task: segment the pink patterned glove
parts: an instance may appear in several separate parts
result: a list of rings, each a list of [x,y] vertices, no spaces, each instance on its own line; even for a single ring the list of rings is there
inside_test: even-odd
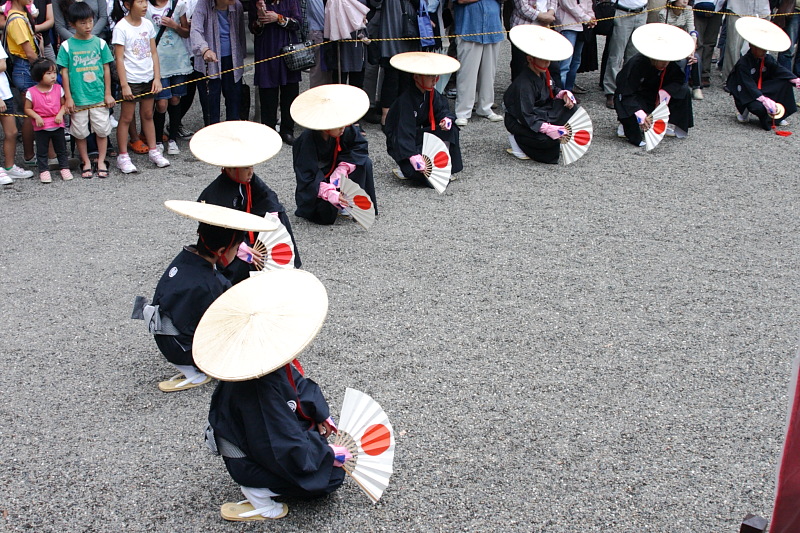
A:
[[[337,208],[341,208],[340,203],[340,193],[337,191],[335,186],[329,183],[325,182],[320,182],[319,188],[318,197],[330,203]]]
[[[443,131],[449,131],[452,127],[452,121],[449,117],[445,117],[440,121],[439,125]]]
[[[572,92],[567,90],[560,90],[556,95],[556,99],[561,99],[566,95],[573,104],[577,103],[575,98]]]
[[[331,426],[333,433],[338,433],[338,428],[332,416],[329,416],[326,420],[327,423]]]
[[[566,129],[561,126],[558,126],[547,123],[543,123],[540,127],[540,132],[543,133],[552,139],[557,140],[561,137],[566,133]]]
[[[800,89],[800,76],[799,78],[795,78],[789,81],[797,88]]]
[[[763,104],[764,107],[770,115],[774,115],[777,111],[777,106],[774,100],[762,95],[756,99]]]
[[[664,102],[668,104],[670,103],[671,98],[670,94],[666,91],[662,89],[658,91],[659,99],[660,102]]]
[[[635,115],[639,124],[643,124],[647,118],[647,114],[642,110],[635,111]]]
[[[251,248],[244,242],[239,245],[236,256],[240,259],[248,263],[253,263],[253,256]]]
[[[425,170],[426,166],[424,159],[422,155],[418,154],[410,157],[409,160],[415,170],[420,171]]]
[[[331,444],[329,444],[334,454],[334,466],[338,467],[342,467],[344,463],[348,460],[352,458],[352,455],[348,449],[344,447]]]

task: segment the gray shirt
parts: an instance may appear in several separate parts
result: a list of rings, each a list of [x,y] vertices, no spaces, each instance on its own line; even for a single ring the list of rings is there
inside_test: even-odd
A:
[[[92,8],[94,15],[94,25],[92,31],[92,35],[101,36],[107,28],[108,19],[107,14],[107,4],[106,0],[84,0],[87,5]],[[74,36],[76,30],[66,21],[66,14],[62,12],[59,0],[54,0],[52,3],[55,30],[62,40],[66,40]]]

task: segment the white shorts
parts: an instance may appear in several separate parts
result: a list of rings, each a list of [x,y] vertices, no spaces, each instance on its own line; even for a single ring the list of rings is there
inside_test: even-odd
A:
[[[77,139],[84,139],[88,137],[90,133],[89,126],[90,122],[92,130],[98,137],[108,137],[112,129],[110,118],[109,109],[105,107],[94,108],[83,110],[71,115],[71,122],[70,131],[71,135]]]

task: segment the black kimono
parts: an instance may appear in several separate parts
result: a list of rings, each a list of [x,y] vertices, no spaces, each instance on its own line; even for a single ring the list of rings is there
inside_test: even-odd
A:
[[[336,155],[336,138],[323,139],[321,132],[313,130],[305,130],[295,141],[293,147],[293,161],[297,184],[295,196],[297,207],[295,214],[318,224],[333,224],[337,217],[339,209],[327,201],[318,197],[320,182],[329,182],[329,176],[339,163],[346,162],[355,165],[356,169],[349,175],[349,179],[358,184],[371,197],[377,215],[377,207],[374,184],[372,162],[368,154],[368,143],[357,127],[351,125],[345,128],[344,132],[339,139],[339,151]]]
[[[404,91],[390,107],[387,115],[384,130],[386,137],[388,153],[398,164],[404,176],[428,184],[424,175],[414,169],[409,160],[410,156],[422,154],[423,133],[432,133],[446,143],[449,149],[453,174],[460,172],[463,166],[459,142],[459,128],[454,124],[455,116],[451,111],[447,99],[436,90],[423,92],[415,86]],[[449,131],[442,130],[438,123],[447,116],[453,123]],[[431,94],[435,129],[431,130],[430,112]]]
[[[765,56],[762,70],[761,60],[753,56],[752,51],[748,50],[746,54],[739,59],[727,79],[726,86],[729,93],[733,96],[737,110],[740,114],[746,109],[759,118],[761,127],[766,130],[771,130],[772,118],[762,104],[756,99],[763,95],[783,105],[785,109],[784,119],[797,111],[793,88],[789,80],[799,77],[788,69],[778,64],[776,60],[769,54]],[[759,88],[759,77],[761,77],[761,88]]]
[[[199,197],[198,201],[249,212],[262,217],[267,213],[277,212],[279,220],[286,228],[293,242],[295,254],[295,268],[300,268],[302,263],[288,217],[275,192],[270,189],[257,175],[253,175],[248,187],[231,179],[223,173],[203,190]],[[248,278],[250,273],[255,267],[237,257],[226,267],[221,269],[222,273],[234,284]],[[257,235],[245,231],[245,241],[248,245],[252,246]],[[248,194],[250,198],[250,207],[248,210]]]
[[[156,344],[169,362],[176,365],[195,365],[191,351],[194,333],[201,318],[210,305],[226,290],[231,287],[231,283],[208,261],[185,247],[170,264],[158,282],[153,299],[152,305],[158,305],[160,314],[169,318],[179,332],[177,336],[163,335],[154,335]]]
[[[616,80],[617,87],[614,96],[615,107],[619,120],[623,127],[625,135],[630,143],[639,146],[645,137],[634,113],[640,109],[649,115],[659,103],[658,89],[664,89],[671,96],[668,106],[670,114],[668,122],[687,132],[693,126],[692,97],[691,91],[687,83],[684,70],[674,62],[668,62],[662,77],[662,72],[656,69],[649,58],[639,53],[625,63]]]
[[[557,165],[560,155],[560,140],[553,139],[539,131],[543,123],[561,126],[565,125],[578,107],[567,108],[563,100],[555,97],[561,90],[551,79],[549,88],[545,74],[539,75],[526,66],[513,81],[504,94],[504,103],[506,110],[504,121],[506,128],[514,137],[519,146],[527,156],[539,162]]]
[[[260,378],[236,382],[220,381],[212,397],[209,414],[209,422],[216,438],[221,437],[237,446],[247,457],[241,458],[224,457],[228,471],[235,482],[246,487],[266,488],[279,495],[303,498],[322,496],[331,493],[342,484],[345,473],[343,469],[334,466],[334,455],[325,438],[318,433],[315,425],[329,418],[329,408],[317,384],[305,378],[290,364]],[[291,372],[297,390],[288,379],[287,369]]]

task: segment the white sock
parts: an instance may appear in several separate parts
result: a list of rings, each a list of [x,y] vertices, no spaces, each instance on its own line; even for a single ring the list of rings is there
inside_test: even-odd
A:
[[[207,376],[194,366],[190,365],[173,365],[193,384],[199,383],[205,380]]]
[[[280,515],[283,511],[283,505],[272,500],[271,498],[279,495],[266,488],[256,488],[239,486],[246,499],[253,505],[254,509],[259,510],[261,515],[268,518],[273,518]]]
[[[513,134],[508,135],[509,142],[513,155],[519,158],[526,158],[528,157],[522,150],[519,146]]]

